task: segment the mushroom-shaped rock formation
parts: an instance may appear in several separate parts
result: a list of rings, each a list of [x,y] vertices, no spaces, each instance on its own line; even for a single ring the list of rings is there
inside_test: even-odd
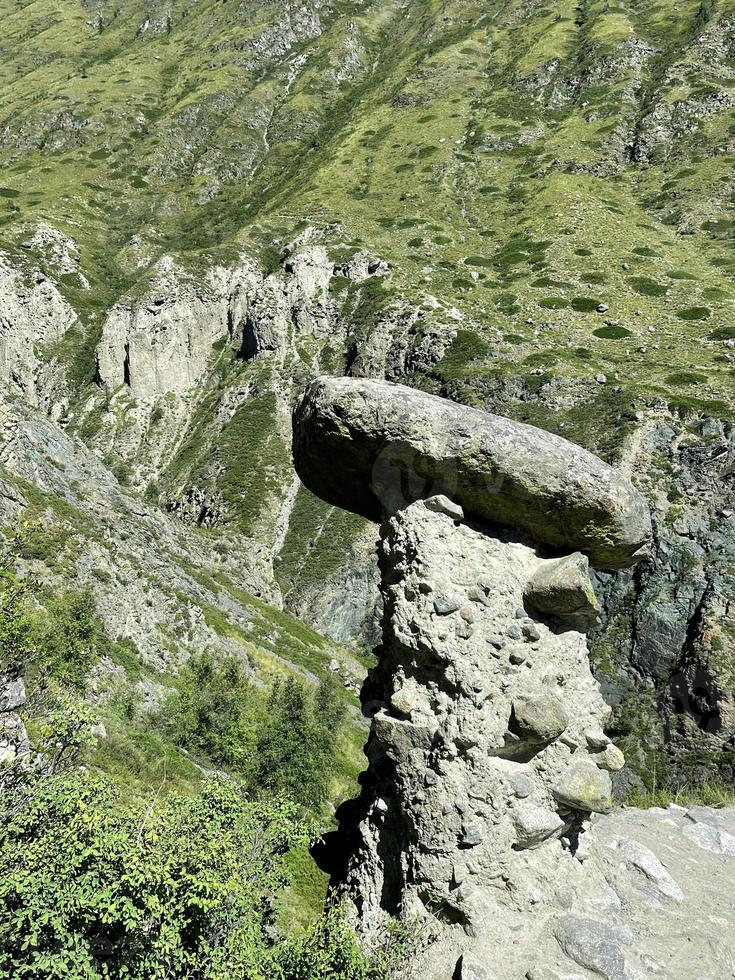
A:
[[[323,500],[375,520],[414,499],[443,493],[462,506],[467,515],[522,531],[535,540],[565,552],[582,551],[595,567],[615,569],[630,566],[646,554],[651,535],[650,513],[644,499],[622,474],[580,447],[548,432],[390,382],[339,377],[320,377],[309,386],[294,413],[294,461],[303,483]]]
[[[352,908],[364,938],[378,940],[392,914],[409,916],[437,931],[437,941],[416,968],[428,980],[481,975],[470,964],[491,961],[504,949],[512,962],[491,971],[498,978],[530,976],[538,947],[558,957],[554,908],[571,909],[569,891],[595,894],[608,887],[599,873],[589,871],[574,855],[594,813],[605,814],[612,806],[612,776],[625,760],[603,731],[609,712],[590,670],[586,633],[599,609],[587,573],[587,557],[607,567],[631,565],[647,542],[650,528],[646,504],[623,477],[586,452],[544,432],[384,382],[325,378],[311,385],[294,414],[294,454],[299,474],[310,489],[332,503],[382,520],[378,553],[383,604],[383,643],[363,690],[363,712],[373,719],[359,797],[338,808],[338,830],[326,836],[315,853],[335,892]],[[533,546],[539,541],[567,552],[565,558],[541,558]],[[523,951],[515,945],[521,934],[534,938]]]

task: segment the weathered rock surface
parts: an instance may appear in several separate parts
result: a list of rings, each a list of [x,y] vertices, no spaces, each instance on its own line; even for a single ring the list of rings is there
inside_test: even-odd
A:
[[[233,281],[239,271],[239,280],[244,279],[246,270],[212,269],[205,283],[195,283],[170,258],[164,258],[159,264],[146,295],[135,304],[115,306],[106,317],[96,355],[98,382],[111,390],[126,386],[136,398],[149,399],[171,393],[182,394],[196,384],[208,365],[215,342],[227,334],[227,325],[234,318],[240,283]]]
[[[10,383],[30,404],[39,405],[45,377],[53,367],[40,356],[40,349],[57,341],[77,322],[77,315],[60,293],[54,283],[37,269],[21,270],[0,252],[0,381]]]
[[[11,763],[30,752],[30,744],[24,724],[17,712],[26,702],[25,686],[22,678],[14,677],[6,674],[0,676],[0,767]],[[0,789],[2,786],[2,775],[0,771]]]
[[[409,499],[443,492],[462,506],[467,514],[498,524],[513,527],[554,548],[583,551],[596,566],[612,568],[632,565],[646,552],[652,532],[646,502],[621,474],[580,448],[546,432],[401,386],[377,381],[322,377],[310,385],[294,413],[294,459],[303,482],[324,500],[374,519]]]
[[[544,615],[552,616],[583,631],[589,629],[598,622],[601,608],[589,578],[589,563],[584,555],[577,553],[560,559],[545,561],[530,579],[524,594],[524,601],[531,609]]]
[[[417,500],[383,524],[380,557],[384,610],[382,660],[364,685],[363,707],[373,718],[362,796],[340,810],[340,831],[323,845],[323,862],[332,870],[334,886],[354,903],[367,934],[379,927],[386,913],[404,912],[455,924],[467,935],[482,937],[500,888],[520,894],[534,879],[524,855],[548,853],[553,867],[572,846],[589,810],[609,808],[609,774],[597,767],[584,733],[602,728],[608,712],[590,671],[584,634],[570,629],[559,632],[526,617],[520,607],[526,583],[539,562],[533,550],[508,534],[499,537],[482,528],[467,526]],[[584,785],[578,785],[579,767],[584,767]],[[569,792],[560,794],[556,787],[569,783]]]
[[[319,852],[338,892],[350,899],[360,926],[369,938],[389,912],[417,915],[436,938],[415,966],[416,974],[434,980],[493,978],[497,980],[644,980],[721,980],[735,969],[732,880],[735,857],[735,811],[693,807],[592,813],[610,807],[610,779],[602,760],[614,747],[602,729],[610,715],[590,674],[585,635],[568,627],[559,633],[538,621],[539,641],[509,638],[499,648],[487,639],[505,635],[504,624],[517,624],[518,601],[539,560],[526,545],[465,525],[416,501],[383,524],[380,560],[385,611],[382,658],[363,688],[363,709],[374,716],[360,798],[339,809],[340,831],[325,841]],[[554,739],[520,759],[501,755],[517,706],[548,703],[540,718],[555,714],[553,697],[564,708],[566,719],[557,719]],[[432,602],[440,594],[472,608],[471,623],[456,613],[438,617]],[[514,664],[511,653],[524,648],[527,658]]]

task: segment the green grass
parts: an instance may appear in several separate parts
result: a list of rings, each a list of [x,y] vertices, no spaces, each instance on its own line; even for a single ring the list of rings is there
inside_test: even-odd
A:
[[[690,786],[677,790],[668,790],[659,788],[650,790],[632,790],[625,801],[627,805],[640,808],[665,807],[672,803],[685,807],[699,806],[716,807],[735,807],[735,787],[723,781],[713,781]]]

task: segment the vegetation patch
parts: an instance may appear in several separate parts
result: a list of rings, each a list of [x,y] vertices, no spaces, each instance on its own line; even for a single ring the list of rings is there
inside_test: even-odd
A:
[[[694,307],[683,308],[676,311],[676,314],[679,319],[686,321],[699,321],[709,319],[711,315],[711,308],[698,306]]]
[[[633,290],[640,295],[653,297],[658,296],[662,296],[666,294],[666,287],[654,280],[644,277],[634,277],[629,280],[630,285]]]
[[[593,335],[602,339],[613,340],[621,339],[632,336],[632,332],[626,328],[621,326],[604,326],[593,331]]]
[[[601,300],[590,297],[575,297],[571,302],[571,307],[578,312],[594,312],[600,304]]]

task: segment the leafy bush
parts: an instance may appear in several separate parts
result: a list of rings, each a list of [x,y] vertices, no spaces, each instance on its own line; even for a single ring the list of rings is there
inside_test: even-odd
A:
[[[9,554],[0,554],[0,673],[15,677],[22,673],[31,657],[33,649],[30,637],[31,619],[28,606],[30,591],[29,583],[18,578],[15,573],[13,559]]]
[[[96,614],[93,594],[88,591],[69,591],[46,599],[44,612],[37,619],[31,631],[35,655],[35,668],[43,678],[49,677],[78,689],[82,689],[91,668],[100,658],[105,651],[109,642],[103,626]]]
[[[213,762],[243,772],[250,771],[256,744],[255,732],[261,707],[258,695],[245,675],[241,664],[234,656],[218,658],[209,653],[192,656],[182,670],[179,690],[170,695],[165,704],[161,719],[165,729],[174,742],[186,749],[205,756]]]
[[[172,796],[146,809],[124,804],[111,781],[77,772],[40,779],[21,810],[3,820],[0,837],[0,969],[5,977],[76,980],[123,976],[132,980],[196,977],[205,980],[227,977],[257,980],[273,977],[266,939],[269,903],[284,885],[283,855],[306,838],[293,805],[279,800],[257,803],[246,800],[232,783],[214,783],[193,799]]]

